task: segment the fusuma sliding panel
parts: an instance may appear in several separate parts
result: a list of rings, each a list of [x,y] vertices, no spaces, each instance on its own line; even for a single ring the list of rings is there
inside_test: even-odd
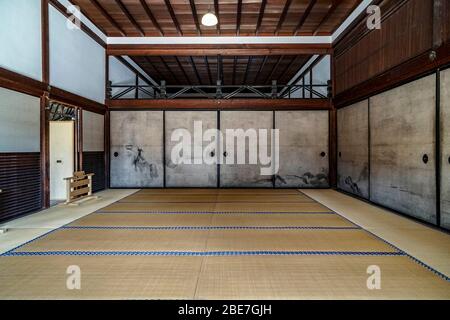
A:
[[[371,200],[377,203],[429,222],[436,223],[435,145],[435,120],[436,86],[435,75],[432,75],[370,98],[371,157],[370,178]]]
[[[275,123],[276,129],[279,129],[279,171],[275,176],[275,181],[276,187],[308,188],[328,187],[328,180],[329,162],[328,153],[329,131],[329,122],[328,111],[277,111],[275,114]]]
[[[441,99],[440,129],[441,145],[441,211],[441,226],[450,230],[450,69],[441,72],[441,83],[440,87]]]
[[[256,164],[249,164],[249,151],[258,145],[254,140],[254,132],[258,133],[259,129],[267,129],[267,155],[271,155],[271,150],[270,131],[273,127],[273,111],[222,111],[220,114],[220,129],[224,136],[227,130],[231,130],[242,129],[239,131],[235,131],[237,137],[228,139],[225,137],[223,147],[222,155],[225,155],[224,162],[228,160],[230,162],[220,165],[220,185],[223,187],[273,187],[272,175],[261,175],[261,167],[268,167],[260,164],[259,159]],[[237,164],[237,152],[245,153],[246,160],[244,164]],[[238,147],[237,140],[245,141],[245,148]],[[234,140],[234,148],[229,147]],[[229,159],[234,153],[234,160]],[[252,135],[253,142],[249,142]],[[233,162],[233,164],[228,163]]]
[[[93,190],[94,192],[105,189],[105,163],[104,140],[104,117],[103,115],[83,110],[82,124],[83,128],[83,170],[88,173],[94,173],[93,182]]]
[[[111,164],[110,181],[111,187],[128,187],[132,188],[145,187],[163,187],[163,111],[113,111],[111,114],[110,130],[111,148]]]
[[[369,137],[368,114],[368,100],[363,101],[337,110],[337,124],[338,168],[338,187],[343,190],[368,199],[369,195]]]
[[[166,162],[166,187],[217,187],[217,162],[214,162],[217,156],[217,145],[204,156],[209,158],[213,161],[204,161],[203,156],[203,149],[209,145],[210,141],[203,141],[203,133],[209,129],[217,129],[217,112],[213,111],[167,111],[165,116]],[[190,145],[189,150],[179,150],[184,140]],[[186,157],[181,164],[182,157]],[[195,125],[197,131],[193,130]]]

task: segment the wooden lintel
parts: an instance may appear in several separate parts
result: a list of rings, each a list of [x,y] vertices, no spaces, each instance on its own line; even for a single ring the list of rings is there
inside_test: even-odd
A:
[[[110,110],[126,110],[130,109],[139,110],[175,110],[179,109],[184,110],[328,110],[332,107],[329,99],[147,99],[149,100],[122,99],[118,100],[107,100],[106,103]]]
[[[107,46],[107,54],[113,56],[119,56],[123,55],[134,56],[214,56],[218,55],[237,56],[251,56],[282,55],[299,55],[328,54],[332,52],[332,44],[243,44],[237,45],[233,44],[215,45],[178,45],[132,44],[111,44]]]

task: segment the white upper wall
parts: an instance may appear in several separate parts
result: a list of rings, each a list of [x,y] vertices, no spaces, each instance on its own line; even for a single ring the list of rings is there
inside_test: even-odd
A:
[[[104,103],[105,97],[105,49],[96,42],[83,31],[75,28],[69,28],[68,24],[72,25],[67,18],[50,5],[49,8],[49,27],[50,57],[50,84],[54,86],[84,97],[96,101],[100,103]]]
[[[1,45],[0,54],[0,67],[40,81],[42,80],[42,70],[41,29],[41,0],[0,0],[0,41]]]

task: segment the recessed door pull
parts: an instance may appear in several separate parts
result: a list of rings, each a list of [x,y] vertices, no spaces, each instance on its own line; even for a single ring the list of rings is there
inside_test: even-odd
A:
[[[223,154],[224,157],[227,157],[228,153],[225,151]]]
[[[326,153],[325,152],[321,152],[320,156],[323,157],[327,156],[326,155]]]
[[[342,153],[340,151],[338,154],[340,158],[342,157]]]
[[[424,154],[422,158],[423,161],[426,165],[428,163],[429,159],[427,154]]]
[[[215,152],[213,151],[211,151],[210,154],[211,157],[214,157],[215,156]]]
[[[118,157],[119,153],[118,155],[118,152],[114,152],[114,157]]]

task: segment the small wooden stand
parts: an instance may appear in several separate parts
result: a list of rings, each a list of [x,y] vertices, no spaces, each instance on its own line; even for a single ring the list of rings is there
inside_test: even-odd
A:
[[[92,178],[95,174],[87,174],[83,171],[79,171],[74,173],[73,177],[65,178],[67,187],[67,198],[64,204],[71,205],[78,205],[83,202],[87,201],[91,199],[97,199],[100,197],[92,195]]]

